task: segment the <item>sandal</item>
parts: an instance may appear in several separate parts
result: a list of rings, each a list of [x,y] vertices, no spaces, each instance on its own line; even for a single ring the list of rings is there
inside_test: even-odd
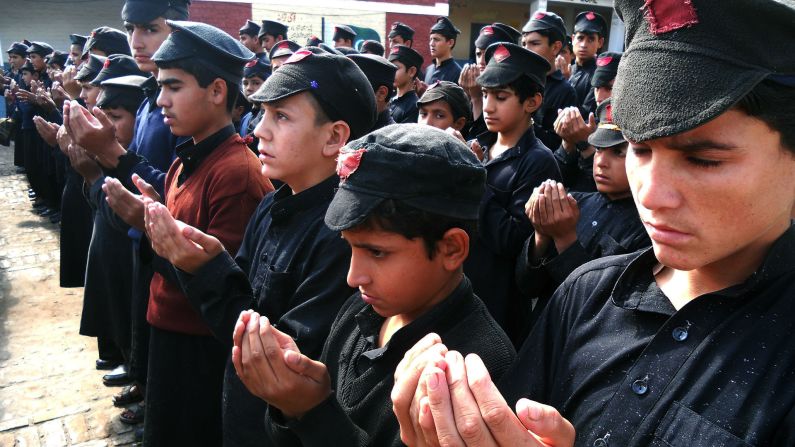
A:
[[[143,404],[138,404],[135,406],[127,409],[120,414],[119,419],[123,423],[131,425],[137,424],[144,421],[145,407]]]
[[[136,385],[129,385],[124,388],[121,392],[117,394],[112,397],[112,401],[114,406],[119,407],[125,406],[129,404],[136,403],[142,401],[144,397],[142,390]]]

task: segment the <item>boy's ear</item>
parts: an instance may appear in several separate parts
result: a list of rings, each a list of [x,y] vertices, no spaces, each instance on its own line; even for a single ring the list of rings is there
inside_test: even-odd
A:
[[[466,117],[460,117],[454,121],[451,127],[458,131],[460,131],[463,129],[467,122]]]
[[[537,93],[534,95],[529,97],[524,101],[523,106],[525,112],[530,114],[534,113],[537,109],[541,107],[543,99],[542,93]]]
[[[323,148],[323,156],[332,158],[336,158],[341,148],[347,143],[350,136],[350,128],[346,121],[339,120],[328,124],[329,128],[328,137]]]
[[[436,252],[435,256],[441,257],[442,262],[446,270],[453,272],[458,269],[461,268],[469,253],[469,235],[461,228],[455,227],[446,231],[440,240],[436,244]]]
[[[413,66],[408,69],[407,73],[409,76],[412,79],[417,76],[417,67]]]
[[[559,41],[555,41],[554,43],[553,41],[552,48],[553,53],[556,57],[559,54],[563,47],[563,42]]]
[[[207,90],[210,95],[211,100],[214,105],[221,105],[225,107],[227,98],[227,86],[225,81],[220,78],[215,78],[207,88]]]

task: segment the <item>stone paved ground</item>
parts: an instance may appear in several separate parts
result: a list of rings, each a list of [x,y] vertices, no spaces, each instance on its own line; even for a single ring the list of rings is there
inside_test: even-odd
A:
[[[35,447],[130,445],[133,441],[133,429],[118,420],[119,409],[112,406],[110,397],[121,389],[102,386],[101,373],[93,368],[97,355],[95,339],[78,335],[83,288],[63,289],[58,286],[59,256],[59,231],[57,226],[31,212],[24,175],[16,173],[12,161],[13,149],[0,146],[0,447],[22,446]]]

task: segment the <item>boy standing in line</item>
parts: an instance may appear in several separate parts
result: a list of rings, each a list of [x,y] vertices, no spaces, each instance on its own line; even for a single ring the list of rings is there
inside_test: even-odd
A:
[[[461,33],[447,17],[439,17],[434,25],[430,28],[430,54],[433,59],[433,63],[426,68],[425,78],[424,83],[429,85],[439,80],[443,80],[458,83],[462,68],[453,58],[452,51],[456,44],[458,36]]]
[[[394,64],[397,68],[394,78],[394,85],[396,89],[396,95],[390,102],[389,108],[393,118],[396,123],[416,123],[418,114],[417,103],[418,97],[414,88],[414,84],[423,63],[423,59],[421,55],[410,47],[399,45],[395,45],[391,47],[388,60]]]

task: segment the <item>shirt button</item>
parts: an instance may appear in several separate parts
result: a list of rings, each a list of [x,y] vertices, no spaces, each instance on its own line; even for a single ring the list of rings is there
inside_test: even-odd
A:
[[[685,341],[688,337],[688,329],[685,327],[677,327],[673,329],[672,334],[673,337],[675,341],[681,342]]]
[[[592,226],[597,226],[598,224],[598,222],[596,221],[592,221]]]
[[[609,444],[606,438],[600,438],[596,439],[592,445],[594,446],[592,447],[609,447]]]
[[[648,376],[641,379],[638,379],[632,382],[631,388],[634,393],[638,395],[645,395],[648,391]]]

